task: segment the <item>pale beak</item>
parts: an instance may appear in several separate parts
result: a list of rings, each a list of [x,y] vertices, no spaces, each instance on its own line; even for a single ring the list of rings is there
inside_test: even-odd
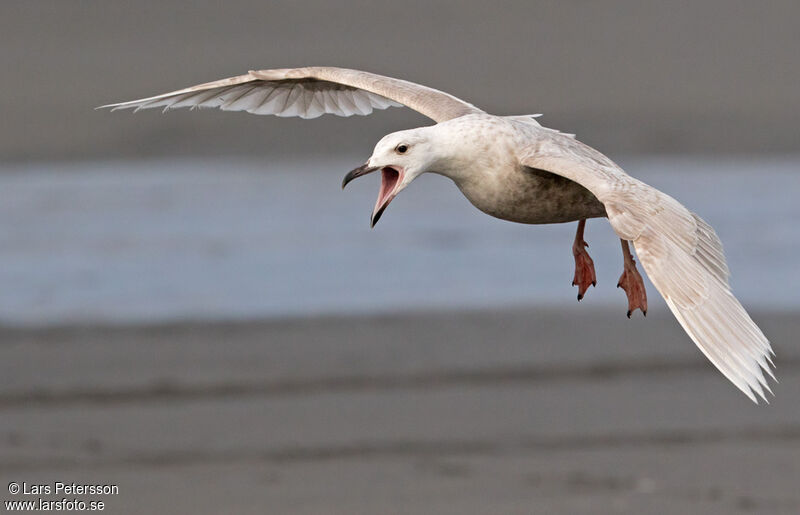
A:
[[[383,167],[371,166],[365,164],[348,173],[344,178],[342,184],[342,189],[351,181],[356,178],[380,169],[381,171],[381,185],[378,197],[371,218],[371,228],[376,224],[389,204],[397,194],[397,188],[401,182],[403,173],[402,169],[390,166]]]

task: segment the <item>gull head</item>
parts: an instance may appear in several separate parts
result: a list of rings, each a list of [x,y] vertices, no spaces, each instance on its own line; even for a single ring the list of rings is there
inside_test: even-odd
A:
[[[349,172],[343,179],[342,188],[355,178],[380,170],[381,174],[381,184],[378,196],[371,218],[371,227],[375,225],[391,201],[417,177],[430,169],[434,162],[435,153],[431,141],[431,132],[428,127],[401,131],[389,134],[380,140],[375,147],[372,155],[365,164]]]

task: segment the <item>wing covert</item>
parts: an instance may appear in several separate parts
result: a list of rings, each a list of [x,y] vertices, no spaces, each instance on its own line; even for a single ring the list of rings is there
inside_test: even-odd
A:
[[[385,109],[391,106],[407,106],[438,122],[481,111],[473,106],[449,94],[411,82],[356,70],[330,67],[308,67],[304,68],[260,70],[167,93],[137,100],[101,106],[112,110],[132,108],[138,109],[161,108],[165,110],[183,107],[198,108],[218,108],[229,111],[244,111],[254,114],[269,114],[285,117],[294,116],[309,119],[328,113],[340,116],[368,115],[375,109]]]
[[[722,373],[753,401],[757,402],[756,394],[766,401],[765,391],[772,393],[763,372],[774,378],[772,357],[774,353],[767,339],[732,293],[728,280],[729,274],[721,242],[711,226],[668,195],[628,175],[604,155],[574,139],[543,128],[535,142],[521,153],[520,160],[523,165],[543,169],[575,181],[590,190],[605,206],[610,224],[620,238],[631,241],[646,273],[681,325],[697,346]]]

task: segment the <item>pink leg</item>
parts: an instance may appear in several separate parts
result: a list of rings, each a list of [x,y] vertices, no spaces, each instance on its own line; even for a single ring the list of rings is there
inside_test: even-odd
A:
[[[578,301],[582,299],[589,286],[589,285],[596,286],[596,278],[593,261],[584,248],[589,246],[583,238],[586,219],[579,221],[578,227],[572,249],[573,254],[575,261],[575,273],[572,285],[577,285],[579,289],[577,297]]]
[[[619,280],[617,287],[621,287],[626,293],[628,300],[628,306],[627,317],[630,318],[633,311],[638,308],[643,312],[645,317],[647,313],[647,301],[645,287],[642,278],[637,269],[627,241],[621,240],[624,262],[624,270]]]

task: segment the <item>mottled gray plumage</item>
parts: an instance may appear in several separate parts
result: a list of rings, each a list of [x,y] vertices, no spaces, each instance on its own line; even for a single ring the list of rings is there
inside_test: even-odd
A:
[[[409,82],[360,71],[326,67],[252,71],[247,74],[139,100],[103,107],[136,108],[216,107],[253,113],[313,118],[326,113],[348,116],[399,105],[408,106],[436,121],[436,125],[392,133],[380,140],[367,163],[347,175],[344,183],[363,174],[381,170],[383,185],[371,219],[374,224],[394,197],[423,172],[437,173],[451,178],[471,203],[483,212],[502,219],[529,224],[558,223],[606,216],[623,243],[631,241],[647,274],[689,336],[720,371],[754,401],[770,390],[764,372],[772,376],[771,345],[731,292],[722,246],[712,227],[669,196],[627,175],[612,160],[568,135],[541,126],[533,116],[494,116],[448,94]],[[625,268],[635,266],[630,258]]]

